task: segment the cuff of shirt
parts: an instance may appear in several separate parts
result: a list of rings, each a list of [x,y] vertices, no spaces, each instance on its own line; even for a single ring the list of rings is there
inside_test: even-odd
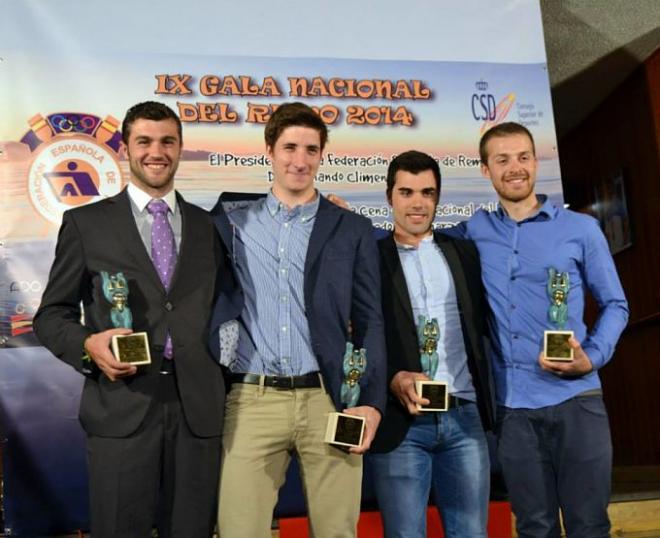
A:
[[[582,348],[584,352],[585,352],[592,364],[594,370],[597,370],[604,366],[606,361],[603,355],[596,347],[592,346],[587,346]]]

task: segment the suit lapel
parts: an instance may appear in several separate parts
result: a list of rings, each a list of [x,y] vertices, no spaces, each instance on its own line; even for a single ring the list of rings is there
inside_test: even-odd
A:
[[[392,233],[385,238],[379,241],[379,246],[382,258],[384,262],[384,268],[387,274],[387,278],[384,277],[384,281],[392,283],[392,287],[402,309],[412,325],[416,326],[414,318],[408,289],[403,270],[394,238]]]
[[[454,244],[449,238],[438,233],[434,233],[434,240],[441,250],[449,266],[455,286],[459,310],[464,319],[472,319],[472,302],[469,295],[468,286],[460,257]]]
[[[189,205],[180,194],[176,192],[177,205],[181,215],[181,239],[174,273],[172,277],[169,289],[170,291],[174,289],[177,281],[186,270],[186,262],[194,263],[194,257],[188,253],[188,250],[194,242],[195,230],[199,230],[203,224],[196,222],[194,212],[189,210]]]
[[[222,203],[222,197],[220,197],[214,207],[210,212],[214,225],[220,236],[230,257],[230,259],[233,258],[233,226],[230,221],[225,212]]]
[[[314,265],[336,226],[339,222],[341,214],[341,210],[333,204],[329,202],[323,197],[321,197],[313,228],[310,237],[305,262],[305,276],[306,288],[308,278]]]
[[[116,196],[108,199],[110,203],[106,207],[107,216],[110,227],[119,238],[120,243],[128,254],[143,268],[145,274],[149,276],[161,289],[163,286],[151,259],[147,252],[135,222],[127,189],[125,189]]]

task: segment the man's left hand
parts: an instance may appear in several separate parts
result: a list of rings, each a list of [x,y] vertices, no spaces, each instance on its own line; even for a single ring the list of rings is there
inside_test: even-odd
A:
[[[356,454],[364,454],[370,447],[381,419],[381,414],[376,408],[369,406],[357,406],[359,407],[349,408],[344,411],[346,414],[363,417],[366,421],[362,444],[358,447],[351,447],[349,451]]]
[[[573,336],[567,341],[573,350],[574,358],[571,362],[554,361],[548,360],[542,351],[539,356],[539,363],[542,369],[550,372],[560,377],[571,377],[582,376],[589,373],[593,370],[593,365],[588,356],[584,351],[579,342]]]

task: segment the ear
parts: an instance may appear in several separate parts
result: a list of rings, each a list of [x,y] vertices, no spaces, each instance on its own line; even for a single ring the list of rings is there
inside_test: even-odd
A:
[[[273,154],[273,151],[272,146],[268,145],[266,145],[266,153],[268,156],[272,158]]]
[[[484,178],[488,178],[489,179],[491,178],[490,173],[490,171],[487,165],[482,163],[480,166],[481,173]]]

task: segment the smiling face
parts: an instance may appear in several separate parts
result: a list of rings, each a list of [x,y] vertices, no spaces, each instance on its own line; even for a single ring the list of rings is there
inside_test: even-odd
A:
[[[487,154],[487,163],[481,165],[482,174],[490,179],[502,203],[525,204],[536,204],[534,189],[537,171],[537,160],[534,153],[534,147],[529,137],[524,134],[517,133],[503,136],[495,136],[489,140],[486,146]]]
[[[272,147],[267,145],[267,153],[272,162],[273,176],[273,194],[281,201],[290,206],[305,202],[312,198],[314,193],[314,179],[319,167],[322,156],[321,141],[320,134],[316,129],[303,126],[290,126],[283,130]]]
[[[401,243],[416,246],[426,236],[430,234],[439,196],[436,180],[432,170],[425,170],[416,174],[403,170],[397,170],[395,180],[389,201],[392,208],[395,228],[394,233],[396,240]]]
[[[160,198],[169,192],[173,187],[173,180],[181,157],[182,146],[177,124],[173,119],[166,119],[157,121],[140,118],[134,121],[131,126],[128,142],[124,145],[129,161],[131,180],[136,186],[155,198]]]

